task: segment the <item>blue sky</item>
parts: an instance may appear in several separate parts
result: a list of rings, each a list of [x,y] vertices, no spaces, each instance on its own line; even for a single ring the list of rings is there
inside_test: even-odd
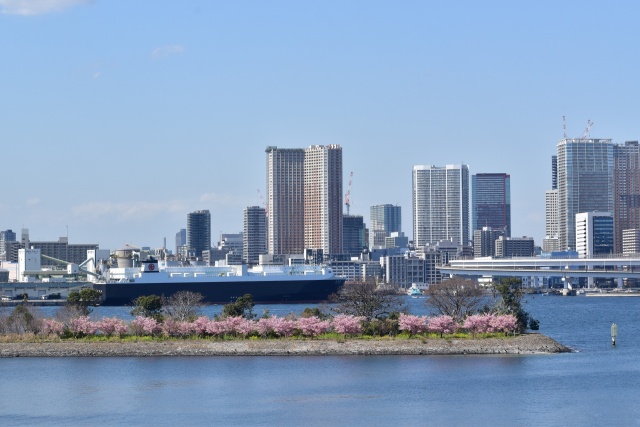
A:
[[[210,209],[215,243],[218,233],[241,231],[243,207],[261,204],[257,189],[265,193],[265,146],[304,147],[313,144],[342,144],[345,181],[352,170],[351,213],[367,217],[372,204],[393,203],[403,207],[403,230],[411,237],[411,172],[413,164],[469,164],[471,173],[504,172],[511,174],[513,236],[533,236],[540,245],[544,232],[544,191],[550,188],[550,157],[563,133],[561,116],[566,115],[568,137],[581,137],[588,120],[593,120],[592,138],[611,138],[617,143],[640,138],[638,115],[639,31],[637,2],[542,1],[530,2],[231,1],[95,0],[0,0],[0,131],[3,182],[0,193],[0,229],[29,228],[32,240],[54,240],[67,234],[73,243],[96,243],[111,250],[126,244],[160,247],[165,236],[171,249],[176,231],[185,227],[188,211]]]

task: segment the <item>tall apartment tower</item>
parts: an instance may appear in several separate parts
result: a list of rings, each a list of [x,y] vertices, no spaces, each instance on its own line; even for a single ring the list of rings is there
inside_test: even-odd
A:
[[[623,231],[629,229],[640,229],[640,147],[637,141],[628,141],[623,145],[614,145],[614,205],[613,209],[614,217],[614,243],[615,253],[623,253]]]
[[[267,165],[268,253],[273,254],[302,254],[305,249],[322,249],[325,254],[342,254],[342,148],[338,145],[315,145],[305,149],[280,149],[276,147],[267,147]]]
[[[268,221],[267,229],[268,235],[268,254],[302,254],[304,250],[304,163],[305,149],[284,149],[271,146],[266,148],[267,162],[267,197]]]
[[[467,165],[447,165],[443,167],[416,165],[413,169],[413,209],[414,243],[416,247],[434,244],[442,240],[450,240],[462,246],[468,246],[469,242],[469,169]]]
[[[198,258],[202,258],[202,252],[211,249],[211,218],[209,210],[198,210],[187,215],[187,245],[189,253]]]
[[[560,251],[561,249],[559,243],[559,227],[558,204],[558,190],[556,189],[545,191],[545,237],[542,246],[543,251],[548,252]]]
[[[255,265],[259,263],[259,256],[267,253],[267,226],[266,209],[258,206],[252,206],[244,209],[243,249],[243,261],[248,264]]]
[[[342,148],[338,145],[314,145],[306,149],[304,155],[304,242],[305,248],[316,249],[322,249],[325,254],[340,254],[343,250],[343,228],[342,195],[343,188],[342,175]]]
[[[381,205],[375,205],[370,207],[370,222],[369,226],[370,232],[370,240],[369,244],[370,248],[383,248],[385,245],[385,238],[391,236],[391,232],[401,232],[401,207],[399,206],[388,204]]]
[[[614,166],[613,145],[610,139],[561,139],[557,145],[559,240],[561,250],[571,249],[575,250],[576,245],[575,224],[575,215],[582,212],[612,212],[614,196]]]
[[[503,230],[506,237],[511,237],[511,213],[510,190],[510,175],[505,173],[481,173],[472,176],[472,230],[482,230],[485,226],[495,230]]]

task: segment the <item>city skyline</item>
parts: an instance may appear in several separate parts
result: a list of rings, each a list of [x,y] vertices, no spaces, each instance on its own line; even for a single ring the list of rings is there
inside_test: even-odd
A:
[[[289,147],[338,144],[344,148],[343,174],[353,173],[350,214],[363,216],[368,225],[370,205],[389,204],[402,206],[405,232],[411,240],[411,168],[417,164],[469,164],[471,174],[503,172],[511,175],[512,236],[533,236],[540,246],[545,230],[545,191],[550,189],[549,157],[564,134],[562,116],[566,116],[566,136],[579,138],[592,119],[591,138],[611,139],[615,145],[640,138],[635,100],[640,94],[635,75],[638,60],[633,42],[640,35],[633,19],[639,7],[633,2],[619,2],[612,6],[576,2],[489,6],[467,2],[452,4],[407,3],[401,6],[372,2],[305,4],[283,2],[273,5],[157,1],[150,5],[120,1],[0,1],[0,38],[3,47],[4,79],[0,81],[4,179],[0,204],[0,230],[28,228],[34,240],[55,241],[62,235],[77,243],[96,243],[111,250],[126,245],[159,247],[184,226],[187,212],[210,210],[213,236],[242,230],[243,209],[262,204],[257,189],[265,194],[264,146]],[[610,30],[563,32],[569,22],[596,22]],[[559,64],[574,63],[570,73]],[[591,62],[607,66],[586,66]]]

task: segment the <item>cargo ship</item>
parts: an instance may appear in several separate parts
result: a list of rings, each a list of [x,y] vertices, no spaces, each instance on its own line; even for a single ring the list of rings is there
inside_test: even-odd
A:
[[[102,292],[104,305],[130,305],[137,297],[151,294],[168,297],[180,291],[188,291],[202,294],[204,303],[227,304],[246,294],[251,294],[255,303],[314,303],[325,301],[344,284],[345,279],[335,276],[329,267],[309,265],[279,266],[258,266],[251,268],[245,265],[235,265],[210,267],[204,266],[168,266],[163,262],[151,258],[141,262],[139,267],[112,267],[102,273],[100,278],[92,283],[93,288]]]

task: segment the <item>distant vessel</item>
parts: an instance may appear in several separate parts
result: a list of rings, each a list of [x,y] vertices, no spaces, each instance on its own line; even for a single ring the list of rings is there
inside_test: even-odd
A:
[[[308,303],[324,301],[344,284],[345,279],[335,276],[329,267],[308,265],[282,266],[258,266],[250,269],[245,265],[237,265],[218,267],[195,266],[181,267],[171,267],[152,258],[141,262],[141,267],[113,267],[106,270],[92,286],[103,293],[103,305],[127,305],[140,296],[150,295],[169,296],[180,291],[196,292],[203,295],[205,303],[228,303],[246,294],[251,294],[255,303]]]
[[[415,298],[416,298],[423,295],[421,291],[417,286],[415,283],[407,290],[407,294]]]

